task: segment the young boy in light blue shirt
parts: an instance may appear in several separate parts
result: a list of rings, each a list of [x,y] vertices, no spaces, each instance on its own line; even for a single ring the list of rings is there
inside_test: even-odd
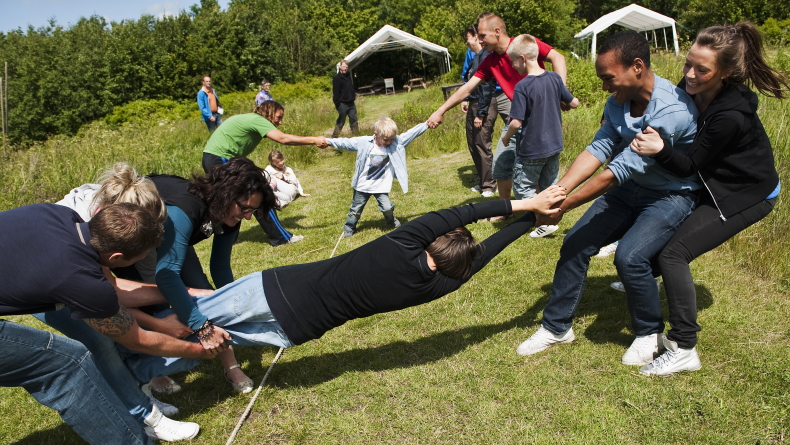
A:
[[[351,237],[355,231],[357,222],[370,196],[375,197],[387,223],[394,228],[400,227],[400,223],[394,215],[394,207],[388,195],[391,190],[393,177],[398,180],[404,193],[408,193],[408,175],[406,166],[405,147],[429,128],[425,123],[419,124],[401,135],[397,135],[397,126],[391,118],[381,118],[374,125],[374,135],[350,138],[332,138],[327,140],[332,147],[357,152],[355,172],[352,181],[354,191],[352,202],[344,228],[343,237]]]

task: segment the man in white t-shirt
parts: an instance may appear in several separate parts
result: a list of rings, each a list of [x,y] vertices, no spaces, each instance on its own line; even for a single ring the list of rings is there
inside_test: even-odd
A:
[[[375,197],[387,223],[394,228],[400,227],[400,223],[394,215],[394,207],[388,195],[392,187],[393,178],[398,179],[404,193],[408,193],[408,176],[406,166],[405,147],[429,128],[425,123],[419,124],[401,135],[397,136],[397,126],[391,118],[381,118],[374,125],[374,137],[368,136],[349,138],[326,139],[333,148],[357,151],[355,175],[352,180],[354,191],[352,202],[344,228],[343,237],[351,237],[355,231],[357,222],[370,196]]]

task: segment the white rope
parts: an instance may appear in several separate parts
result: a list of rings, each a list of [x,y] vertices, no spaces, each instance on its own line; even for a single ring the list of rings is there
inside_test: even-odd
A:
[[[247,418],[265,383],[274,366],[279,359],[285,349],[281,347],[274,358],[262,380],[258,386],[256,392],[244,411],[232,433],[225,445],[231,445],[246,418]],[[341,234],[329,258],[333,257],[341,240],[343,239],[343,231]]]
[[[280,357],[285,348],[281,347],[274,358],[262,380],[258,386],[255,394],[242,415],[227,442],[226,441],[226,445],[231,445],[234,439],[241,427],[244,421],[249,414],[263,387],[263,386],[267,379],[274,366]]]

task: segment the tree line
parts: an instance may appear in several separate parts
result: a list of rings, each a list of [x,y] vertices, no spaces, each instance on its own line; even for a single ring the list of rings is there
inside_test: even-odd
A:
[[[145,14],[138,19],[109,23],[99,16],[85,17],[66,29],[52,20],[47,26],[0,33],[0,62],[9,62],[9,111],[11,140],[20,145],[56,134],[75,134],[82,125],[110,113],[114,107],[139,99],[194,99],[203,75],[210,75],[219,92],[240,91],[263,79],[292,82],[315,76],[332,76],[336,62],[387,23],[450,49],[454,64],[462,63],[465,47],[460,33],[484,10],[500,14],[508,25],[510,36],[528,32],[560,49],[571,49],[574,34],[602,15],[628,5],[631,0],[494,0],[484,3],[467,0],[232,0],[226,12],[221,10],[216,0],[202,0],[176,15],[158,18]],[[683,25],[679,30],[688,37],[693,31],[714,23],[731,22],[746,18],[760,24],[767,22],[781,34],[790,28],[790,2],[759,0],[650,0],[639,4],[676,19]]]

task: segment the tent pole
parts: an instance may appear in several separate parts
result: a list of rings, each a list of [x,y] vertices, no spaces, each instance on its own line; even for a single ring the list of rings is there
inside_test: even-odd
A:
[[[679,54],[679,49],[677,33],[675,24],[673,21],[672,26],[673,38],[675,54],[677,57]]]
[[[591,59],[594,60],[596,56],[597,35],[597,34],[598,33],[593,33],[591,47]]]
[[[669,49],[666,36],[666,28],[663,28],[664,37],[665,45],[666,50],[669,51]]]

